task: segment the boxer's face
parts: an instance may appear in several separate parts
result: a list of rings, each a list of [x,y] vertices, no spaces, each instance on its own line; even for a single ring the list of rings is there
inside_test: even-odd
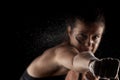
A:
[[[87,25],[82,22],[81,22],[78,20],[77,20],[73,29],[70,28],[72,27],[68,27],[68,32],[70,39],[70,43],[77,48],[80,52],[83,51],[92,51],[94,54],[96,50],[97,49],[99,44],[101,40],[102,35],[104,30],[104,25],[101,23],[95,23]]]

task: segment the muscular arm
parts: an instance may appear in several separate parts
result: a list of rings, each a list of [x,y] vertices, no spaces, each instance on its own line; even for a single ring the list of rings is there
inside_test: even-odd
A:
[[[56,60],[60,66],[61,64],[62,66],[71,70],[72,70],[82,73],[88,71],[88,66],[90,61],[94,59],[98,60],[97,59],[94,55],[91,54],[93,53],[87,52],[79,53],[76,51],[74,51],[76,50],[71,48],[71,49],[66,48],[68,49],[63,48],[65,49],[61,50],[63,49],[56,51],[60,54],[57,54]]]
[[[88,68],[90,61],[95,60],[99,60],[92,54],[94,53],[88,52],[82,52],[80,53],[75,56],[74,55],[73,64],[74,70],[82,73],[87,71],[88,69],[89,71],[89,66]]]

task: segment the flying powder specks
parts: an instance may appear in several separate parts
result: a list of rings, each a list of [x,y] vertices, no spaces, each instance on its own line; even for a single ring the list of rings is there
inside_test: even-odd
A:
[[[59,19],[59,20],[54,19],[55,21],[52,20],[50,21],[51,20],[47,21],[47,25],[43,25],[42,28],[44,29],[41,29],[41,26],[39,27],[40,29],[37,28],[36,30],[39,30],[35,33],[34,38],[34,48],[35,46],[34,50],[35,48],[37,52],[42,51],[43,51],[48,48],[52,47],[62,42],[64,38],[64,36],[66,29],[65,25],[63,21],[64,20]]]

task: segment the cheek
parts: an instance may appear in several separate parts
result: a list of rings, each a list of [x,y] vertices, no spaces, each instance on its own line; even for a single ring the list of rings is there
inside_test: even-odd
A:
[[[77,41],[76,36],[76,34],[72,34],[71,36],[74,41]]]
[[[98,46],[100,44],[101,38],[99,39],[94,42],[95,46]]]
[[[96,50],[98,48],[98,44],[95,44],[94,47]]]
[[[70,36],[70,40],[75,44],[76,44],[77,46],[78,42],[76,39],[76,35],[75,34],[71,34]]]
[[[93,51],[94,53],[97,49],[99,45],[100,41],[96,43],[93,45]]]

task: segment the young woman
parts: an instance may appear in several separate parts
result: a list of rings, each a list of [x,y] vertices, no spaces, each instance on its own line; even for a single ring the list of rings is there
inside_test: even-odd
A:
[[[46,52],[45,50],[41,56],[39,56],[34,60],[32,62],[28,67],[22,76],[20,80],[45,80],[49,78],[49,80],[55,80],[53,79],[59,80],[64,80],[66,76],[66,80],[72,80],[72,75],[74,79],[75,80],[80,79],[85,80],[86,78],[86,72],[90,71],[89,70],[89,65],[91,61],[98,60],[94,55],[100,43],[105,27],[105,23],[104,18],[102,14],[96,11],[90,11],[89,14],[86,10],[86,12],[82,12],[78,15],[73,15],[66,19],[66,36],[65,41],[64,41],[60,44],[46,50]],[[89,80],[93,80],[96,79],[92,74],[91,72],[89,75],[93,77],[88,77]],[[79,75],[80,73],[84,75],[80,77]],[[66,75],[66,74],[68,73],[67,77]],[[63,79],[62,78],[63,75]],[[70,77],[71,75],[71,79]]]

